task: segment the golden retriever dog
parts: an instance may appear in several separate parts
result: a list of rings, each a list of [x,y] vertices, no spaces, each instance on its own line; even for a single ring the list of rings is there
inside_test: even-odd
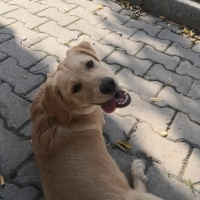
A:
[[[146,192],[145,185],[144,164],[139,160],[134,161],[131,167],[133,179],[134,189],[130,187],[124,175],[120,170],[108,152],[102,134],[102,127],[104,124],[103,110],[109,113],[115,110],[116,102],[114,97],[118,88],[118,84],[116,78],[101,63],[91,45],[87,42],[83,42],[67,51],[67,57],[59,65],[56,71],[49,75],[46,81],[40,88],[32,104],[31,113],[33,124],[32,143],[34,153],[39,170],[44,194],[46,200],[162,200],[151,194]],[[117,96],[121,96],[120,91]]]

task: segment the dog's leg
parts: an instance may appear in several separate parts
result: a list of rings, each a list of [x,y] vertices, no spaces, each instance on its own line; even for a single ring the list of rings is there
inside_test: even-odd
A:
[[[141,192],[147,192],[146,190],[145,183],[146,179],[147,181],[147,176],[144,174],[145,166],[142,160],[137,159],[135,160],[134,160],[131,166],[131,173],[133,181],[134,190]]]

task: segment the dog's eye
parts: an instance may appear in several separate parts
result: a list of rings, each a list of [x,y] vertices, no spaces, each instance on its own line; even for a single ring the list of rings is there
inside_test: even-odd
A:
[[[82,85],[80,83],[75,85],[74,86],[72,92],[75,93],[79,92],[81,89]]]
[[[91,60],[87,62],[86,65],[87,68],[90,69],[94,66],[94,62]]]

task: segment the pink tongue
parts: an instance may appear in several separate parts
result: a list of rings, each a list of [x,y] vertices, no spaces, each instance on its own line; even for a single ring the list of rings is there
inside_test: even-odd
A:
[[[101,107],[106,113],[110,113],[114,111],[116,107],[115,102],[115,100],[113,96],[111,99],[102,104],[101,103]]]

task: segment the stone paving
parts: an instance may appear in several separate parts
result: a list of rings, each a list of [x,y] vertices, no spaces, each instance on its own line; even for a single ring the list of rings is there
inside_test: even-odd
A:
[[[137,20],[131,18],[131,12],[124,9],[112,1],[97,0],[0,0],[0,166],[6,182],[6,186],[0,189],[0,199],[9,200],[43,200],[43,195],[38,172],[32,152],[30,139],[31,135],[30,105],[39,85],[45,80],[46,74],[54,70],[65,55],[68,48],[84,40],[90,41],[104,64],[116,74],[121,86],[129,92],[132,98],[131,104],[123,109],[118,109],[110,115],[105,115],[107,123],[104,129],[104,133],[109,151],[130,182],[130,164],[137,157],[143,158],[147,164],[147,173],[149,177],[147,184],[148,191],[168,200],[200,200],[200,44],[195,45],[187,38],[180,35],[178,26],[168,26],[164,20],[149,14],[141,17]],[[117,140],[128,140],[133,146],[131,150],[123,152],[114,145]],[[160,135],[165,131],[166,137]],[[103,9],[99,4],[104,5]]]

